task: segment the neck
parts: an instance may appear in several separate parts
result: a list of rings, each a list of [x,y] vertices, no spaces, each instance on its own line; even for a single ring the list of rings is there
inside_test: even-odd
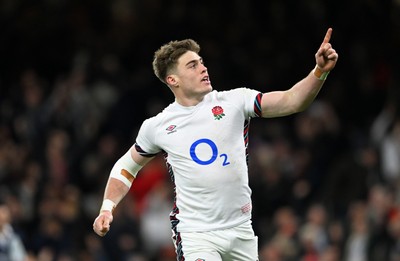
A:
[[[194,98],[189,98],[185,97],[185,98],[180,97],[176,97],[176,102],[181,105],[187,107],[196,106],[198,104],[204,99],[204,94],[203,96]]]
[[[191,95],[186,95],[182,93],[176,92],[174,92],[174,94],[176,102],[183,106],[188,107],[195,106],[201,102],[202,102],[205,96],[206,95],[212,91],[210,89],[209,91],[200,93],[195,93],[197,94],[191,93]]]

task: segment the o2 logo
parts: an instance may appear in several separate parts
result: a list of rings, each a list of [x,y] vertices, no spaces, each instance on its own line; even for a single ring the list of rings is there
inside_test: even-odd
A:
[[[194,162],[195,162],[201,165],[207,165],[211,164],[217,160],[218,156],[223,159],[222,160],[222,166],[225,166],[231,164],[229,163],[227,154],[224,153],[219,155],[217,146],[216,145],[212,140],[203,138],[205,139],[200,139],[196,141],[191,145],[190,150],[190,155]],[[207,160],[203,160],[199,159],[196,153],[196,149],[198,145],[200,145],[201,144],[207,145],[211,148],[212,154],[211,158]]]

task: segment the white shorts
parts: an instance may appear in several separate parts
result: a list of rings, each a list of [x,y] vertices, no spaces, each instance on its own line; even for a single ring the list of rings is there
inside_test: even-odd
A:
[[[254,233],[250,220],[236,227],[222,230],[202,232],[181,232],[173,237],[177,255],[177,260],[194,261],[258,261],[258,238]]]

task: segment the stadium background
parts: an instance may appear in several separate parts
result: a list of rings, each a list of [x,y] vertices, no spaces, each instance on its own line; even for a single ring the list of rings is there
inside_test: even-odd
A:
[[[273,261],[308,260],[400,260],[400,208],[399,204],[400,150],[399,86],[400,4],[399,0],[303,1],[207,1],[159,0],[39,1],[5,0],[0,2],[0,166],[0,194],[12,210],[12,225],[22,238],[31,260],[83,261],[130,260],[174,260],[168,217],[171,208],[172,188],[161,157],[144,169],[116,213],[112,229],[105,238],[99,238],[92,231],[92,223],[97,214],[108,173],[114,162],[133,142],[141,121],[154,115],[173,100],[172,93],[153,75],[151,65],[154,51],[162,44],[175,39],[192,38],[199,42],[214,88],[220,90],[244,86],[265,92],[286,89],[306,75],[315,65],[314,55],[328,27],[334,28],[331,42],[339,54],[339,61],[314,104],[303,113],[283,118],[263,120],[254,119],[250,128],[250,182],[253,190],[254,208],[254,227],[260,239],[260,260]]]

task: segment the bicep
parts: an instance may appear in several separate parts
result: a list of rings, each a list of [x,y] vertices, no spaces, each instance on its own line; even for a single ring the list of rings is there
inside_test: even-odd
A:
[[[274,92],[270,92],[263,94],[261,102],[262,116],[262,117],[267,118],[278,117],[287,115],[291,114],[295,112],[292,105],[291,107],[290,104],[290,91],[272,91]]]
[[[143,167],[154,158],[154,156],[148,157],[143,156],[136,150],[135,145],[133,146],[132,146],[130,150],[132,159],[138,164]]]

